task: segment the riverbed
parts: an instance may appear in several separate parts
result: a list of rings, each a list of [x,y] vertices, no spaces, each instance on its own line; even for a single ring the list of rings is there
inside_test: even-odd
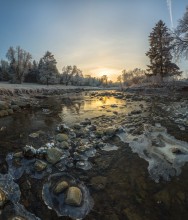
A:
[[[137,94],[130,94],[112,91],[87,92],[71,95],[50,97],[40,100],[39,107],[34,109],[28,109],[0,119],[0,159],[1,167],[0,172],[4,175],[9,172],[6,157],[9,153],[20,152],[27,145],[37,149],[56,142],[56,138],[59,132],[57,128],[60,123],[64,125],[63,129],[68,138],[69,149],[68,162],[70,166],[65,165],[62,171],[54,167],[40,179],[28,172],[24,173],[19,178],[15,178],[14,182],[19,185],[21,195],[19,203],[24,206],[26,210],[42,220],[69,219],[68,217],[58,217],[55,208],[49,209],[42,194],[43,188],[49,176],[56,172],[70,175],[77,181],[84,184],[88,191],[91,198],[89,207],[83,219],[112,219],[147,220],[170,219],[188,219],[187,204],[188,165],[186,161],[188,136],[187,131],[188,127],[187,120],[187,97],[165,97]],[[156,129],[161,141],[166,145],[178,145],[180,149],[169,148],[172,152],[167,152],[160,146],[156,149],[140,151],[138,146],[140,138],[148,138],[148,133],[154,136]],[[16,214],[11,202],[7,202],[2,209],[0,219],[10,219]],[[183,162],[177,166],[165,159],[171,154]],[[80,159],[80,155],[84,157],[89,149],[91,155]],[[30,219],[28,214],[22,217]],[[71,208],[71,213],[76,213]],[[155,165],[151,168],[151,162]],[[170,142],[165,141],[170,138]]]

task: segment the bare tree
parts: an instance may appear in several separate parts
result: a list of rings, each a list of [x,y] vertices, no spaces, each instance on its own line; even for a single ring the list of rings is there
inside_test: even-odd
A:
[[[174,37],[174,46],[173,44],[174,53],[177,59],[183,58],[188,59],[188,6],[186,9],[185,15],[184,13],[183,18],[179,20],[177,27],[173,33]]]
[[[13,47],[10,47],[6,55],[8,60],[9,60],[10,64],[10,72],[12,76],[12,82],[15,83],[22,83],[24,79],[24,77],[27,72],[30,65],[30,62],[32,58],[31,54],[22,49],[20,46],[19,46],[14,49]]]

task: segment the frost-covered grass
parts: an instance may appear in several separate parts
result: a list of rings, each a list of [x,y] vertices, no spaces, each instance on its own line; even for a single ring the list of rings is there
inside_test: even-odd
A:
[[[86,89],[90,90],[104,89],[106,88],[101,87],[82,86],[73,86],[57,85],[43,85],[32,83],[13,84],[11,84],[7,82],[0,82],[0,90],[1,88],[10,90],[19,89],[44,89],[42,88],[47,89],[66,89],[64,90],[69,89],[83,89],[81,88],[88,90]],[[111,88],[114,89],[116,88]]]

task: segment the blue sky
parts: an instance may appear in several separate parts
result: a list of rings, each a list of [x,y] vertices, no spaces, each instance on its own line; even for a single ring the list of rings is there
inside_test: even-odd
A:
[[[162,19],[170,29],[171,25],[170,18],[166,0],[0,0],[0,58],[4,58],[9,47],[19,45],[24,49],[30,52],[35,60],[39,60],[44,54],[48,50],[54,54],[58,64],[58,68],[60,71],[64,65],[76,65],[83,70],[85,74],[95,73],[97,76],[107,74],[111,77],[116,74],[120,73],[122,69],[132,69],[136,67],[145,68],[149,61],[145,54],[149,47],[148,37],[155,24]],[[175,27],[178,21],[183,15],[188,4],[188,0],[172,0],[172,13]],[[185,63],[179,64],[184,71],[186,68]]]

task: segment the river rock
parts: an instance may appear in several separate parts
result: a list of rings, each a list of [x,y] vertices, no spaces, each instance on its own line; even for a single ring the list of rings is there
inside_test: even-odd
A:
[[[172,149],[171,147],[171,152],[175,154],[181,154],[182,152],[179,148],[175,147],[173,147]]]
[[[75,123],[73,127],[77,130],[81,129],[82,126],[78,123]]]
[[[65,181],[61,181],[58,183],[57,184],[54,188],[54,193],[57,194],[64,192],[69,186],[69,184]]]
[[[61,133],[63,134],[57,134],[56,136],[56,140],[60,142],[67,141],[68,139],[68,135]]]
[[[66,198],[65,202],[67,205],[76,206],[80,206],[82,201],[82,194],[81,190],[77,187],[69,187]]]
[[[1,110],[0,113],[0,117],[8,116],[9,114],[7,110]]]
[[[104,132],[105,135],[111,136],[115,135],[116,131],[116,128],[112,127],[108,127]]]
[[[26,145],[23,149],[23,155],[26,157],[32,158],[33,157],[36,155],[36,149],[31,146]]]
[[[14,154],[14,158],[23,158],[23,152],[17,152],[15,153]]]
[[[49,163],[53,164],[57,163],[60,159],[62,155],[62,151],[57,148],[50,148],[52,149],[48,149],[46,153],[46,159]]]
[[[35,170],[39,172],[40,172],[46,169],[47,165],[48,164],[40,160],[36,160],[35,164],[34,165]]]
[[[0,101],[0,110],[4,110],[8,109],[8,104],[4,101]]]
[[[66,141],[61,141],[63,142],[59,143],[58,147],[62,148],[63,149],[69,149],[70,147],[69,143]]]
[[[61,124],[57,127],[57,131],[61,133],[64,132],[65,132],[65,133],[70,131],[70,128],[65,124]]]
[[[85,119],[85,120],[80,123],[80,124],[84,126],[91,125],[91,121],[89,119]]]
[[[20,111],[22,109],[17,105],[11,105],[11,109],[14,111]]]
[[[0,187],[0,207],[2,207],[5,203],[7,200],[7,198],[5,193]]]
[[[14,113],[12,109],[8,109],[7,111],[9,115],[13,114]]]

